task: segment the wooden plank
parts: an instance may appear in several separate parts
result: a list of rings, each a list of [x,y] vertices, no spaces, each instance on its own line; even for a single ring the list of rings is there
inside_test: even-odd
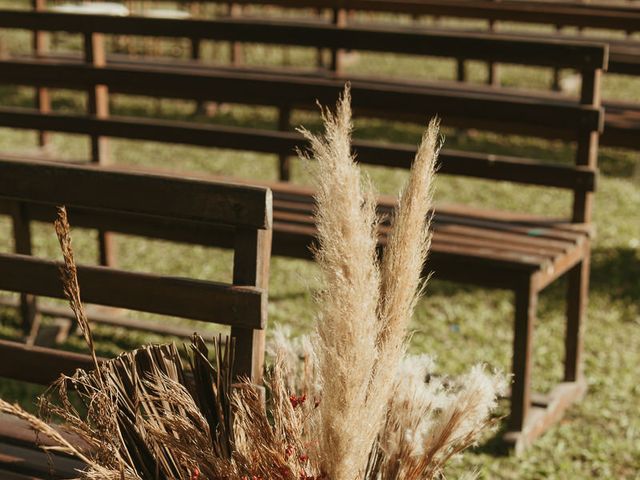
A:
[[[547,405],[539,407],[531,405],[529,417],[521,429],[517,430],[510,430],[505,433],[503,438],[507,445],[514,448],[516,454],[520,454],[533,443],[533,441],[561,419],[565,412],[570,406],[583,398],[587,390],[587,383],[583,380],[575,382],[562,382],[555,386],[548,396],[549,400]]]
[[[529,38],[511,34],[487,34],[480,32],[450,32],[443,30],[405,27],[401,30],[392,25],[361,26],[345,25],[346,9],[336,8],[334,24],[305,21],[298,22],[269,19],[170,19],[143,17],[116,17],[105,15],[79,15],[51,12],[34,12],[10,10],[0,10],[0,27],[52,31],[61,30],[86,34],[98,32],[107,34],[136,35],[193,38],[226,41],[249,42],[329,48],[335,51],[346,49],[448,57],[458,57],[462,55],[468,59],[500,61],[508,63],[582,69],[606,67],[607,55],[607,46],[601,42],[560,40],[539,37]]]
[[[0,444],[0,468],[4,469],[28,476],[30,475],[45,479],[70,479],[78,477],[77,469],[83,468],[84,464],[78,461],[57,455],[50,455],[36,448],[28,448],[4,444]]]
[[[44,446],[56,445],[53,441],[46,436],[40,435],[33,431],[28,422],[6,414],[0,414],[0,443],[35,448],[36,444]],[[54,426],[62,436],[78,445],[81,441],[78,437],[58,428]],[[58,454],[65,457],[68,455]]]
[[[510,241],[509,239],[487,238],[463,235],[458,232],[449,232],[441,230],[434,232],[434,242],[437,237],[437,242],[446,242],[447,244],[454,245],[496,249],[497,250],[503,249],[516,254],[520,253],[545,259],[548,261],[553,261],[563,253],[543,246],[532,246]]]
[[[516,212],[447,203],[436,206],[437,215],[436,221],[474,224],[482,227],[517,232],[536,237],[551,238],[579,243],[583,241],[585,236],[589,233],[584,224],[571,224],[569,219],[563,220]]]
[[[131,94],[261,105],[280,105],[285,104],[314,108],[316,100],[326,104],[333,103],[344,88],[344,80],[271,74],[254,74],[226,71],[186,71],[179,69],[170,70],[165,67],[157,69],[147,66],[108,66],[100,69],[52,60],[42,61],[27,60],[13,61],[0,61],[3,75],[0,79],[1,83],[16,83],[28,85],[39,83],[54,87],[85,88],[90,85],[106,84],[111,92]],[[578,129],[597,131],[602,127],[603,112],[600,108],[578,105],[569,100],[549,102],[541,98],[506,98],[494,93],[444,91],[440,88],[427,87],[387,85],[370,82],[352,81],[353,107],[357,113],[375,112],[393,116],[412,115],[424,119],[437,114],[441,115],[445,124],[465,125],[505,131],[527,131],[534,135],[550,136],[554,138],[575,138]],[[492,112],[491,118],[487,119],[487,112]]]
[[[534,23],[613,29],[619,29],[629,31],[640,31],[640,12],[627,10],[605,9],[592,10],[562,3],[551,2],[534,4],[519,0],[502,0],[498,2],[491,0],[296,0],[295,4],[288,0],[237,0],[237,4],[250,5],[276,5],[288,8],[331,8],[340,7],[351,10],[401,13],[411,15],[430,15],[450,17]],[[222,0],[205,0],[214,3],[218,3]]]
[[[269,260],[271,252],[272,230],[240,230],[236,238],[233,279],[235,285],[251,285],[262,288],[266,291],[269,279]],[[243,327],[238,325],[232,326],[231,334],[235,339],[236,357],[233,375],[250,379],[254,384],[262,386],[264,366],[266,313],[267,309],[267,300],[265,295],[264,300],[264,320],[261,329]]]
[[[43,113],[47,113],[51,111],[51,101],[49,91],[45,88],[36,87],[36,92],[35,105],[39,112]],[[33,31],[32,49],[36,56],[45,55],[48,48],[48,39],[45,31]],[[46,147],[49,145],[50,137],[46,131],[38,131],[38,143],[40,147]],[[32,0],[31,2],[33,10],[36,12],[40,12],[46,9],[46,0]]]
[[[90,322],[124,328],[131,330],[143,331],[150,332],[162,335],[173,336],[186,339],[190,339],[194,333],[199,333],[203,338],[207,338],[208,334],[200,329],[175,325],[168,323],[163,323],[127,317],[120,313],[99,311],[91,306],[86,306],[87,316]],[[75,316],[69,308],[52,305],[38,305],[38,312],[43,315],[51,317],[74,320]],[[19,305],[16,302],[0,298],[0,306],[7,307],[15,307]]]
[[[509,290],[513,290],[513,277],[525,272],[529,274],[539,270],[540,264],[534,263],[529,265],[502,258],[493,258],[486,255],[482,257],[470,257],[464,252],[457,250],[444,251],[439,248],[433,248],[425,267],[425,274],[436,272],[439,279],[478,285],[488,288],[499,288]],[[304,259],[313,259],[310,248],[314,239],[314,230],[310,227],[305,228],[296,226],[291,229],[289,225],[274,221],[274,232],[273,255],[281,255]]]
[[[291,151],[282,151],[279,155],[279,180],[284,181],[289,181],[291,176],[291,166],[290,162],[291,158]],[[278,124],[278,130],[285,132],[290,129],[291,110],[288,106],[284,106],[279,109]]]
[[[84,62],[95,67],[100,68],[106,66],[106,53],[103,33],[84,33]],[[107,118],[109,114],[109,103],[108,88],[104,85],[93,85],[88,91],[88,113],[98,118]],[[98,231],[99,251],[99,261],[102,266],[116,266],[117,246],[115,239],[109,232]],[[106,138],[96,134],[92,134],[90,140],[91,161],[96,164],[103,165],[109,164],[109,146]]]
[[[565,254],[557,259],[551,267],[537,273],[535,279],[536,288],[541,291],[552,283],[590,255],[590,251],[588,247],[589,242],[587,241],[578,245],[577,247],[570,250]]]
[[[479,128],[498,131],[502,133],[506,132],[551,138],[575,139],[575,129],[567,128],[552,128],[542,125],[530,125],[526,123],[506,122],[491,117],[481,116],[471,121],[462,115],[449,115],[447,119],[447,125],[468,128]],[[393,82],[367,77],[360,78],[351,75],[352,85],[356,80],[364,82],[369,85],[381,85],[385,87],[395,89],[401,86],[413,89],[430,88],[439,91],[445,90],[455,95],[471,93],[482,95],[496,95],[494,89],[484,91],[475,87],[471,90],[467,83],[463,88],[458,87],[454,88],[450,85],[430,84],[394,80]],[[357,116],[370,116],[380,118],[387,118],[397,121],[403,121],[423,123],[425,118],[423,113],[380,108],[376,107],[368,108],[364,105],[356,110]],[[552,95],[546,92],[537,92],[534,98],[529,95],[517,94],[500,89],[500,98],[504,101],[531,101],[562,106],[567,104],[567,99],[556,94]],[[201,74],[218,73],[236,74],[239,70],[219,67],[205,69],[201,66],[183,69],[184,65],[178,65],[180,70]],[[164,62],[155,62],[146,61],[145,66],[154,70],[172,69],[176,66],[168,65]],[[275,75],[273,70],[242,69],[242,74],[263,75]],[[139,66],[139,62],[119,61],[118,65],[127,68],[131,66]],[[316,105],[299,103],[296,108],[317,109]],[[315,78],[307,73],[301,76],[307,78]],[[236,103],[247,103],[241,97]],[[54,59],[48,58],[47,63]],[[571,106],[576,104],[568,101]],[[280,105],[274,101],[275,106]],[[278,71],[282,74],[289,73]],[[296,73],[294,77],[301,75]],[[169,92],[166,96],[172,96]]]
[[[87,370],[93,370],[93,363],[90,355],[51,349],[35,346],[28,346],[21,343],[4,340],[0,340],[0,376],[6,378],[25,381],[44,385],[48,385],[59,377],[61,373],[72,375],[78,367]]]
[[[25,255],[32,255],[32,246],[30,226],[30,218],[28,208],[24,203],[11,202],[9,206],[11,217],[12,215],[14,246],[14,253]],[[23,333],[29,343],[33,342],[39,326],[39,322],[36,297],[25,293],[20,293],[20,313]]]
[[[242,44],[238,42],[232,41],[230,47],[230,58],[232,65],[237,66],[244,64],[244,53]],[[232,1],[228,1],[229,17],[236,17],[242,15],[243,6]],[[228,40],[235,40],[233,37]]]
[[[495,219],[485,218],[475,218],[471,216],[453,216],[441,211],[437,215],[436,222],[440,222],[444,224],[461,225],[492,230],[500,232],[516,233],[533,237],[557,240],[563,240],[572,241],[576,244],[580,243],[585,235],[578,232],[569,232],[562,230],[553,228],[553,226],[537,225],[525,226]]]
[[[576,244],[583,243],[590,232],[588,226],[583,224],[572,224],[567,220],[549,218],[523,213],[474,207],[467,205],[447,204],[436,205],[434,221],[435,225],[444,224],[461,225],[502,232],[513,233],[533,238],[547,239]],[[309,187],[294,186],[285,183],[263,182],[274,190],[274,205],[281,205],[283,201],[288,205],[283,211],[289,210],[308,213],[312,211],[313,205],[313,189]],[[397,201],[396,196],[378,196],[378,214],[383,215],[390,215]],[[298,207],[292,209],[292,203],[299,203]]]
[[[487,224],[482,222],[477,223],[472,221],[470,225],[464,225],[453,220],[443,222],[438,220],[439,215],[437,211],[433,223],[434,234],[438,238],[442,233],[450,235],[454,234],[463,239],[471,238],[486,241],[493,241],[498,242],[506,248],[512,247],[517,248],[521,247],[535,251],[546,252],[551,255],[567,254],[582,242],[577,241],[587,234],[573,232],[570,240],[563,236],[559,239],[554,238],[552,234],[544,232],[550,230],[547,226],[535,235],[531,235],[531,228],[524,229],[502,223],[500,229],[496,229],[491,223]],[[292,226],[313,228],[313,203],[288,200],[275,200],[274,205],[274,214],[279,224],[287,223]],[[388,230],[388,216],[391,212],[384,212],[387,218],[382,220],[381,231],[384,235]]]
[[[531,404],[531,372],[533,363],[532,358],[533,334],[536,315],[538,293],[533,288],[531,281],[527,279],[515,288],[515,328],[513,344],[513,358],[512,363],[513,381],[511,401],[511,411],[509,419],[509,429],[513,431],[521,431],[527,420]]]
[[[269,213],[267,204],[270,193],[266,188],[207,182],[202,180],[178,178],[160,175],[120,171],[114,168],[79,166],[49,162],[25,162],[0,156],[0,197],[38,203],[65,205],[135,214],[174,218],[180,220],[206,222],[261,228],[269,228]]]
[[[102,267],[78,266],[79,283],[82,287],[82,297],[85,302],[215,323],[250,328],[264,328],[266,313],[266,292],[256,287],[244,287],[190,279],[129,272]],[[27,256],[0,254],[0,290],[23,292],[54,298],[65,298],[59,276],[59,263]]]
[[[4,480],[42,480],[42,477],[39,478],[32,475],[26,474],[22,474],[9,471],[0,468],[0,477]]]
[[[233,248],[235,235],[233,228],[219,226],[214,224],[187,222],[155,217],[125,214],[72,207],[67,209],[70,222],[73,227],[102,229],[126,234],[184,243],[225,248]],[[55,207],[48,205],[40,205],[32,204],[29,208],[30,218],[34,221],[43,222],[51,225],[58,216]],[[0,200],[0,214],[10,214],[12,202]]]
[[[598,156],[599,134],[595,132],[588,129],[580,129],[577,145],[576,154],[576,164],[594,168],[597,164]],[[600,107],[601,103],[601,90],[602,72],[599,70],[591,72],[583,72],[580,102],[585,105]],[[576,191],[574,195],[574,200],[572,216],[573,222],[590,222],[592,213],[594,196],[592,192]]]
[[[333,33],[333,38],[340,38],[340,35],[344,35],[344,32],[347,27],[347,10],[340,8],[334,8],[332,11],[332,25],[338,30]],[[331,59],[329,69],[335,74],[343,73],[344,65],[345,48],[339,48],[335,44],[331,46]],[[321,46],[327,46],[324,42]],[[359,39],[363,39],[361,35]]]
[[[506,232],[503,231],[499,232],[492,230],[453,224],[440,224],[434,223],[434,231],[448,232],[481,238],[501,240],[510,244],[519,245],[542,248],[557,253],[565,253],[576,245],[574,242],[562,241],[545,238],[533,237],[516,233]]]
[[[468,249],[469,254],[484,254],[490,252],[499,253],[512,258],[535,259],[541,265],[547,264],[568,251],[566,243],[561,250],[542,241],[533,244],[524,242],[518,242],[513,240],[514,235],[503,236],[489,231],[489,235],[483,236],[483,230],[479,228],[474,229],[468,228],[462,231],[447,230],[446,226],[439,226],[435,225],[432,243],[432,249],[437,250],[442,246],[453,247],[461,249]],[[306,233],[306,227],[314,228],[314,220],[311,212],[294,213],[281,211],[276,209],[274,213],[274,219],[280,224],[285,223],[292,227],[303,227]],[[382,224],[379,228],[380,241],[385,244],[386,236],[390,230],[390,226]],[[575,244],[571,245],[575,249]]]
[[[455,244],[445,240],[439,240],[437,235],[433,236],[431,258],[437,257],[441,260],[457,257],[466,259],[469,263],[476,262],[474,268],[485,269],[489,271],[493,268],[501,268],[510,270],[531,272],[552,266],[552,260],[548,257],[535,254],[508,250],[505,246],[493,245],[492,246]],[[274,254],[293,256],[301,258],[311,258],[311,254],[309,249],[315,240],[315,227],[310,223],[292,223],[288,221],[283,221],[276,217],[274,221]],[[447,261],[442,261],[438,276],[447,275]],[[386,237],[380,237],[381,246],[385,245]],[[290,251],[284,246],[291,246]]]
[[[565,357],[564,380],[570,382],[581,380],[583,376],[582,358],[584,339],[584,324],[586,317],[589,290],[590,270],[590,253],[587,245],[584,259],[570,270],[568,274],[567,301],[567,309],[566,313],[567,323],[565,337]]]
[[[106,52],[104,42],[104,34],[90,32],[84,35],[84,60],[87,64],[100,69],[106,65]],[[98,118],[107,118],[109,115],[109,103],[108,88],[104,85],[93,85],[88,92],[88,113]],[[97,135],[92,135],[91,140],[91,157],[93,162],[100,164],[104,164],[108,163],[108,145],[105,139]]]
[[[0,125],[15,128],[46,128],[52,131],[85,134],[101,134],[112,137],[244,150],[266,153],[274,153],[284,156],[293,154],[297,148],[304,149],[308,142],[296,132],[278,132],[269,130],[162,120],[125,117],[112,117],[108,119],[100,119],[90,116],[54,114],[41,115],[27,109],[0,107]],[[535,160],[515,157],[444,149],[439,156],[440,164],[439,173],[517,182],[526,184],[543,185],[574,190],[595,190],[597,172],[590,167],[541,163]],[[409,168],[416,153],[416,146],[400,144],[386,144],[367,140],[353,139],[354,150],[360,163],[403,168]]]

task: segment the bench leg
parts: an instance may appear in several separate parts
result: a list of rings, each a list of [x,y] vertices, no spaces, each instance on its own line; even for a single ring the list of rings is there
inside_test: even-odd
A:
[[[556,91],[557,92],[561,91],[561,70],[558,68],[553,68],[552,75],[552,83],[551,87],[552,91]],[[562,31],[562,26],[556,24],[555,31],[557,36],[561,35]]]
[[[236,66],[241,66],[244,62],[244,58],[243,45],[237,42],[230,42],[230,59],[231,65]],[[228,17],[237,17],[242,16],[243,12],[243,6],[230,1],[228,4]]]
[[[487,65],[488,71],[487,80],[487,84],[491,86],[498,87],[500,84],[500,78],[498,64],[495,62],[489,62]],[[497,31],[497,23],[493,20],[489,20],[489,31],[493,33]]]
[[[565,341],[566,355],[564,381],[557,384],[547,395],[534,395],[531,390],[532,350],[538,291],[534,287],[533,276],[515,291],[515,328],[513,350],[513,372],[514,376],[511,399],[511,412],[507,431],[504,437],[504,442],[518,454],[532,444],[534,440],[559,421],[570,406],[582,398],[586,391],[586,384],[581,374],[580,361],[582,346],[582,320],[585,314],[589,272],[589,257],[585,254],[585,259],[568,272],[569,280],[567,314],[567,329]]]
[[[344,58],[345,50],[333,48],[331,51],[331,59],[330,70],[335,74],[341,74],[344,66]],[[347,11],[343,9],[333,9],[333,24],[338,27],[342,27],[346,26],[347,22]]]
[[[324,48],[316,48],[316,66],[318,70],[322,72],[326,68],[324,56]],[[324,17],[324,12],[322,8],[316,8],[316,15],[321,23]]]
[[[565,382],[575,382],[582,379],[582,372],[581,361],[583,346],[583,325],[586,312],[588,297],[590,261],[590,255],[588,251],[582,262],[572,268],[568,273],[567,308],[566,316],[567,320],[565,343],[565,363],[564,378]]]
[[[291,177],[291,152],[281,152],[279,155],[279,179],[283,181],[289,181]],[[278,126],[279,131],[288,131],[290,127],[291,109],[288,107],[281,107],[279,111]]]
[[[463,58],[460,58],[456,59],[456,77],[458,82],[465,82],[466,80],[465,60]]]
[[[513,377],[513,383],[511,401],[511,411],[509,419],[509,431],[518,432],[523,430],[528,415],[531,402],[531,393],[530,389],[532,364],[532,350],[534,323],[535,323],[538,292],[533,289],[532,283],[530,279],[524,285],[515,291],[515,326],[513,346],[513,363],[512,367]]]
[[[15,253],[25,255],[32,255],[32,247],[29,216],[26,205],[21,203],[17,203],[12,206],[12,214],[14,245],[14,249]],[[38,313],[37,300],[33,294],[21,293],[19,303],[19,310],[23,333],[27,344],[33,344],[39,328],[40,322],[40,317]]]
[[[190,39],[190,56],[191,60],[195,63],[200,62],[201,56],[201,47],[202,47],[200,38],[194,37]],[[205,102],[201,100],[197,100],[195,103],[195,107],[194,114],[198,115],[200,114],[204,114],[206,110]],[[192,4],[191,7],[192,7],[198,4]]]
[[[255,330],[236,327],[232,327],[231,331],[231,335],[235,340],[235,349],[236,353],[234,369],[234,377],[239,378],[245,378],[257,385],[261,385],[264,366],[265,344],[265,330]]]

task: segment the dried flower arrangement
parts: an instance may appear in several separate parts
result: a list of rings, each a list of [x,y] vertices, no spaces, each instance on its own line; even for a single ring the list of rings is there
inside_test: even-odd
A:
[[[42,448],[73,455],[87,465],[77,476],[86,480],[232,479],[295,480],[379,480],[443,478],[446,461],[476,441],[480,433],[492,422],[488,419],[505,384],[503,377],[477,366],[453,383],[427,377],[433,366],[429,358],[406,356],[408,322],[424,286],[421,277],[430,242],[432,182],[439,145],[437,120],[430,123],[416,156],[408,184],[400,197],[381,259],[377,252],[379,223],[372,185],[363,178],[351,152],[352,124],[348,87],[333,113],[323,109],[325,131],[321,137],[302,129],[311,146],[310,158],[316,159],[318,247],[315,254],[325,288],[317,295],[318,319],[315,335],[294,342],[277,333],[274,350],[275,360],[266,380],[266,406],[258,387],[247,382],[232,386],[233,341],[215,338],[209,348],[197,335],[186,350],[187,369],[175,345],[148,346],[99,364],[94,354],[95,370],[61,378],[40,401],[44,413],[62,420],[58,428],[77,437],[73,443],[46,422],[0,399],[0,411],[20,417],[54,443]],[[65,209],[60,209],[56,229],[64,256],[62,275],[66,294],[90,349],[94,352],[91,331],[82,305]]]

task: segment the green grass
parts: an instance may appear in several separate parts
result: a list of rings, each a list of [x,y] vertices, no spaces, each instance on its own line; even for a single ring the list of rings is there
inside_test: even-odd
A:
[[[585,341],[585,371],[589,386],[588,396],[520,458],[500,456],[495,442],[490,438],[451,467],[451,478],[470,468],[478,468],[482,478],[529,479],[640,478],[640,431],[638,367],[640,356],[640,157],[639,153],[603,148],[599,159],[602,172],[593,215],[599,232],[593,246],[591,292]],[[441,374],[458,374],[479,361],[510,370],[513,304],[510,292],[489,290],[439,281],[437,271],[424,299],[419,304],[412,327],[411,351],[436,355]],[[188,171],[234,174],[250,178],[275,179],[277,162],[273,156],[152,143],[112,140],[115,162]],[[220,280],[230,280],[231,256],[227,251],[118,236],[119,260],[123,268]],[[438,181],[437,200],[555,215],[569,213],[570,196],[563,191],[503,183],[441,176]],[[312,292],[319,287],[313,263],[274,257],[271,268],[269,316],[271,325],[287,325],[300,334],[313,328],[314,314]],[[534,387],[544,392],[561,377],[564,295],[565,284],[560,281],[542,294],[535,337]],[[574,147],[552,142],[477,132],[462,133],[446,128],[448,147],[516,154],[569,164]],[[453,78],[453,62],[359,54],[348,67],[353,72],[402,72],[407,75],[444,79]],[[160,103],[144,98],[119,97],[114,100],[113,113],[190,119],[193,106],[189,102],[165,101]],[[415,143],[422,132],[415,125],[358,120],[356,137]],[[230,106],[213,117],[197,120],[247,126],[274,127],[277,119],[275,110]],[[100,353],[110,354],[146,342],[165,340],[156,336],[102,327],[95,329]],[[277,50],[251,47],[248,51],[249,62],[265,64],[313,62],[314,52],[308,49]],[[504,83],[542,89],[549,80],[549,71],[504,67]],[[35,137],[33,132],[0,129],[0,151],[35,151]],[[53,152],[66,158],[84,158],[89,150],[86,138],[53,134]],[[639,79],[610,76],[605,83],[605,97],[640,99]],[[33,227],[36,255],[59,259],[53,228],[47,224]],[[396,193],[407,173],[381,168],[367,168],[381,193]],[[94,263],[97,255],[94,232],[74,231],[75,250],[82,263]],[[65,91],[54,92],[54,109],[62,111],[80,111],[84,107],[84,96]],[[6,381],[0,382],[0,395],[29,404],[37,390]],[[31,90],[1,87],[0,104],[25,105],[32,101]],[[0,310],[0,336],[13,339],[18,333],[15,312]],[[12,250],[10,223],[0,218],[0,250]],[[317,114],[296,114],[293,123],[318,127]],[[310,182],[303,164],[294,162],[294,179],[305,184]],[[473,63],[470,68],[471,79],[480,82],[485,77],[484,65]],[[24,45],[24,37],[10,35],[6,42],[17,49]],[[82,341],[74,335],[65,347],[82,350]]]

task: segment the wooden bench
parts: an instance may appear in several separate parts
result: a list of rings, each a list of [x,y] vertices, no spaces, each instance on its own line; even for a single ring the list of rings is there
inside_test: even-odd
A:
[[[551,25],[558,30],[551,38],[605,42],[610,46],[609,74],[640,76],[640,41],[630,35],[635,32],[640,32],[640,8],[633,5],[616,5],[560,1],[556,2],[532,0],[303,0],[292,2],[285,0],[235,0],[231,2],[219,0],[201,0],[201,3],[230,4],[229,16],[242,17],[242,7],[264,5],[276,6],[289,10],[311,10],[330,13],[330,21],[337,26],[357,26],[345,12],[358,12],[406,14],[417,18],[421,16],[444,17],[485,21],[487,26],[486,32],[490,32],[497,37],[506,39],[513,38],[514,33],[499,33],[499,22]],[[640,148],[640,106],[637,102],[619,101],[604,101],[607,112],[606,127],[601,137],[602,145],[636,150]],[[581,31],[588,28],[609,30],[626,34],[628,38],[607,37],[585,34],[578,36],[572,33],[566,34],[561,30],[563,26],[576,28]],[[501,62],[488,59],[487,83],[496,87],[500,83],[498,66]],[[480,60],[476,57],[462,56],[458,57],[457,80],[463,81],[467,80],[465,65],[467,60]],[[339,70],[341,63],[340,50],[333,48],[329,70]],[[560,67],[553,66],[554,74],[550,88],[560,90]],[[548,32],[537,34],[523,32],[516,35],[542,39],[550,38]],[[327,20],[325,15],[318,17],[321,24]],[[466,31],[448,26],[451,32]],[[235,52],[239,51],[240,43],[234,43]],[[407,29],[406,25],[397,25],[396,29]]]
[[[446,125],[544,137],[577,142],[576,165],[553,165],[533,159],[446,150],[441,154],[441,173],[562,188],[574,192],[571,217],[563,220],[543,219],[523,214],[480,210],[465,206],[439,206],[436,212],[435,235],[428,270],[435,269],[439,278],[511,290],[515,293],[514,383],[508,440],[519,448],[528,444],[563,413],[567,406],[581,396],[586,386],[580,370],[582,319],[587,300],[590,220],[595,183],[598,136],[604,118],[599,103],[599,80],[607,59],[605,46],[526,40],[505,43],[482,34],[452,35],[445,33],[398,32],[375,29],[334,27],[264,22],[261,28],[245,29],[246,21],[174,21],[162,19],[75,17],[54,14],[14,13],[12,18],[3,11],[0,17],[4,27],[10,17],[14,28],[82,32],[86,37],[85,63],[80,58],[8,59],[0,62],[3,73],[0,81],[13,84],[66,88],[94,92],[100,87],[104,106],[110,94],[132,94],[279,107],[282,131],[138,118],[114,117],[90,104],[90,113],[67,115],[4,107],[0,109],[1,126],[90,135],[98,147],[106,136],[254,151],[280,155],[281,178],[288,178],[288,159],[294,148],[305,144],[299,135],[286,129],[291,110],[314,108],[315,99],[331,105],[343,88],[343,77],[197,65],[150,61],[143,63],[126,58],[109,58],[94,51],[101,33],[139,34],[233,39],[242,29],[257,41],[343,48],[413,48],[415,53],[457,56],[462,51],[492,52],[502,60],[548,62],[544,48],[585,76],[580,102],[551,94],[531,95],[487,89],[472,91],[461,87],[352,78],[353,105],[358,115],[423,121],[434,113],[441,115]],[[565,369],[564,380],[545,401],[533,404],[530,389],[532,336],[538,292],[565,274],[569,277]],[[288,182],[265,183],[274,191],[274,254],[308,258],[315,232],[311,217],[313,191]],[[354,146],[362,163],[408,168],[416,147],[357,140]],[[393,202],[381,197],[380,209],[387,212]],[[97,163],[103,160],[100,147],[92,152]],[[526,52],[538,52],[531,61]]]
[[[193,244],[223,246],[233,249],[233,280],[223,283],[127,271],[111,268],[79,265],[78,272],[83,300],[88,303],[185,318],[230,326],[236,343],[235,374],[260,383],[263,370],[264,336],[267,314],[267,291],[272,219],[271,192],[267,188],[192,179],[185,179],[139,172],[20,159],[0,154],[0,212],[12,215],[17,252],[0,254],[0,290],[22,293],[22,307],[32,322],[38,313],[35,296],[64,298],[57,262],[31,256],[29,223],[35,221],[52,222],[55,217],[55,205],[66,205],[72,225]],[[87,355],[28,345],[17,341],[0,340],[0,377],[37,384],[48,384],[62,373],[70,374],[77,368],[91,368],[91,358]],[[34,435],[20,422],[0,417],[0,475],[4,478],[70,478],[78,463],[60,456],[54,458],[55,476],[49,477],[50,464],[47,457],[34,446]],[[149,329],[143,323],[116,318],[116,324],[130,328]]]

